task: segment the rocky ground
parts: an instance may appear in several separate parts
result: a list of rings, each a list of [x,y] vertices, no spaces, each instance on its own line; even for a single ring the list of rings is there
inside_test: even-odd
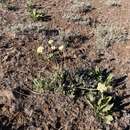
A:
[[[32,1],[26,0],[0,0],[0,130],[77,130],[130,130],[130,40],[129,42],[130,37],[129,33],[130,27],[130,2],[127,0],[118,1],[118,0],[71,0],[36,0]],[[55,70],[62,67],[70,70],[74,70],[78,68],[86,68],[97,67],[104,69],[111,70],[116,80],[117,84],[116,94],[118,95],[117,102],[118,111],[113,112],[114,119],[109,125],[103,124],[96,118],[94,113],[90,106],[85,101],[82,97],[75,101],[70,97],[60,93],[55,93],[48,91],[40,94],[33,90],[33,82],[34,78],[46,75],[47,77]],[[59,58],[58,60],[46,60],[46,58],[51,51],[48,46],[48,42],[51,38],[55,42],[55,46],[65,45],[66,48]],[[35,9],[44,14],[44,16],[38,20],[34,20],[29,11],[31,5],[33,9]],[[42,56],[37,54],[37,49],[40,45],[44,47],[44,53]]]

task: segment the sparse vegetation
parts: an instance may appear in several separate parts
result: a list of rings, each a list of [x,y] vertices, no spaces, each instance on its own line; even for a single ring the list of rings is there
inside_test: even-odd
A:
[[[121,4],[121,0],[106,0],[106,4],[109,6],[120,6]]]
[[[30,14],[31,18],[35,21],[37,21],[43,18],[45,14],[42,13],[37,11],[36,9],[32,9],[30,12]]]
[[[67,10],[65,12],[63,16],[63,18],[68,19],[70,21],[74,21],[72,22],[78,23],[82,25],[91,25],[93,22],[92,18],[90,18],[92,17],[86,14],[89,12],[90,12],[94,9],[93,8],[90,2],[88,1],[81,1],[75,0],[74,2],[73,0],[73,5],[70,5],[70,8]],[[85,13],[86,15],[82,15],[80,14]]]
[[[98,68],[94,70],[85,70],[81,72],[80,71],[75,73],[76,72],[72,73],[66,70],[61,70],[54,73],[48,78],[38,79],[37,81],[35,78],[34,82],[34,86],[33,88],[39,92],[43,92],[45,90],[49,90],[55,92],[61,92],[74,98],[75,99],[77,99],[77,97],[84,96],[88,104],[91,106],[95,113],[97,117],[107,124],[110,124],[113,119],[112,114],[112,108],[114,104],[112,102],[112,96],[108,95],[109,92],[112,88],[111,84],[110,86],[112,80],[112,76],[110,73],[106,78],[106,80],[103,76],[101,71]]]
[[[73,3],[73,7],[72,5],[71,11],[73,11],[77,13],[78,12],[86,12],[84,13],[91,11],[93,8],[91,3],[89,2],[91,1],[86,0],[82,1],[78,0],[74,0]]]
[[[27,6],[30,17],[35,21],[43,20],[41,19],[44,17],[45,13],[41,12],[34,8],[33,9],[33,4],[32,0],[28,0],[30,1],[27,1]]]
[[[19,9],[15,6],[17,5],[13,5],[9,4],[11,5],[7,5],[8,10],[13,11],[17,11]]]
[[[5,4],[7,1],[8,0],[0,0],[0,3]]]
[[[62,54],[65,49],[65,45],[62,44],[58,45],[57,43],[57,46],[53,40],[49,40],[48,43],[48,49],[51,50],[47,53],[46,57],[47,55],[46,59],[49,60],[57,60],[55,61],[59,60],[62,55]],[[43,46],[39,46],[37,49],[37,53],[39,54],[43,54],[44,47]]]
[[[128,35],[128,34],[127,30],[115,25],[100,25],[96,28],[95,32],[96,40],[96,45],[98,49],[104,49],[109,46],[110,46],[114,43],[126,42]]]
[[[100,70],[99,69],[95,70],[94,74],[96,77],[98,81],[97,88],[95,90],[93,89],[89,91],[86,93],[86,97],[87,101],[94,110],[96,114],[96,116],[104,122],[104,123],[109,124],[110,124],[112,120],[113,122],[112,109],[112,108],[114,104],[112,102],[112,96],[108,95],[108,94],[112,88],[111,84],[112,80],[112,75],[110,74],[107,76],[105,80],[104,81]]]
[[[8,0],[0,0],[0,8],[5,8],[9,10],[10,11],[17,11],[18,9],[18,8],[15,4],[11,4]]]
[[[130,66],[130,61],[129,30],[130,30],[128,13],[130,13],[128,0],[120,1],[122,0],[0,0],[0,92],[0,130],[126,130],[130,129],[129,120],[130,115],[129,108]]]

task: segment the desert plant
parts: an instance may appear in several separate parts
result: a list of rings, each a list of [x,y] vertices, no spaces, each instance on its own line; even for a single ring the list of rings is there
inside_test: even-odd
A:
[[[50,39],[48,42],[48,46],[50,50],[47,55],[47,57],[48,59],[54,61],[52,60],[57,61],[59,58],[60,60],[60,56],[61,57],[63,52],[65,48],[65,45],[63,44],[57,45],[59,44],[55,44],[54,40]]]
[[[8,1],[6,0],[0,0],[0,8],[6,8],[8,4]]]
[[[84,71],[80,71],[80,74],[78,71],[78,76],[76,73],[74,76],[75,82],[74,87],[75,85],[75,89],[74,96],[78,96],[76,94],[77,89],[80,94],[81,92],[80,96],[85,96],[85,98],[87,102],[92,108],[94,111],[96,115],[103,123],[110,124],[113,119],[112,114],[112,108],[114,104],[112,101],[112,96],[109,95],[109,91],[110,92],[112,88],[111,84],[113,76],[111,75],[113,74],[107,74],[103,73],[100,69],[96,67],[95,69],[91,69]]]
[[[33,8],[33,7],[32,4],[33,6],[33,1],[31,0],[27,0],[27,7],[29,10]]]
[[[37,11],[36,9],[32,9],[30,12],[30,14],[31,18],[35,21],[37,21],[41,19],[42,19],[45,14],[42,13]]]
[[[8,10],[14,11],[18,10],[18,7],[15,5],[8,4],[7,6]]]
[[[105,1],[108,6],[120,6],[121,5],[121,1],[119,0],[107,0]]]
[[[96,45],[97,49],[104,49],[109,46],[113,44],[114,43],[125,42],[128,38],[128,33],[126,29],[125,31],[125,29],[115,25],[101,25],[97,26],[97,27],[95,31],[96,41]]]
[[[44,80],[40,79],[34,79],[33,82],[33,90],[37,92],[42,93],[43,92],[44,84],[45,86],[44,82],[45,84]]]
[[[35,21],[41,20],[44,16],[45,14],[41,12],[40,12],[35,8],[33,6],[33,1],[32,0],[28,0],[27,3],[27,9],[31,18]]]
[[[77,0],[73,0],[72,3],[73,3],[71,6],[71,3],[69,8],[67,8],[67,9],[64,13],[63,18],[67,19],[68,21],[72,21],[78,24],[85,25],[89,25],[93,23],[93,22],[92,18],[88,15],[86,13],[87,13],[93,10],[94,9],[90,2],[87,0],[83,1]],[[81,13],[84,13],[87,15],[81,15]]]
[[[5,4],[7,1],[8,0],[0,0],[0,4],[1,3]]]
[[[75,99],[79,98],[81,96],[85,97],[86,100],[89,105],[91,106],[95,113],[98,118],[105,123],[108,124],[113,120],[112,113],[113,102],[112,101],[112,96],[109,95],[110,90],[112,89],[111,84],[112,79],[112,75],[110,74],[104,77],[102,72],[100,69],[96,68],[97,69],[93,69],[81,70],[81,69],[77,71],[72,72],[67,70],[61,70],[63,69],[58,70],[51,75],[47,78],[40,79],[36,80],[35,78],[34,83],[34,90],[36,90],[40,92],[42,92],[45,90],[47,90],[55,92],[60,92],[64,94],[74,98]]]
[[[44,77],[41,79],[42,78],[38,79],[34,79],[33,84],[33,90],[38,92],[40,93],[46,90],[52,91],[55,92],[60,92],[65,94],[66,95],[73,95],[71,94],[75,91],[72,91],[73,87],[73,81],[69,78],[71,77],[69,72],[66,70],[58,70],[56,71],[47,78]]]
[[[98,101],[92,104],[92,105],[97,117],[102,121],[107,124],[108,124],[112,123],[110,122],[113,121],[112,111],[113,103],[111,103],[112,97],[111,96],[107,96],[103,94],[101,94],[101,97],[97,100]]]
[[[112,101],[112,96],[109,96],[106,94],[111,87],[112,86],[108,86],[104,84],[106,83],[98,83],[98,85],[96,89],[95,90],[91,90],[86,93],[86,99],[87,101],[90,105],[94,111],[96,115],[103,123],[110,124],[113,119],[112,112],[112,108],[114,104],[115,103],[111,103]]]
[[[82,1],[78,0],[73,0],[73,4],[70,9],[70,11],[75,12],[75,13],[78,12],[88,12],[92,10],[93,10],[92,3],[91,5],[90,1],[86,0]]]

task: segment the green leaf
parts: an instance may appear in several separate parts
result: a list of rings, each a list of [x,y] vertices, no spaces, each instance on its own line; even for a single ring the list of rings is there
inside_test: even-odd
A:
[[[111,121],[113,121],[113,116],[112,115],[108,115],[106,116],[105,117],[105,123],[107,124],[111,124]]]
[[[36,16],[36,9],[33,10],[33,15]]]
[[[99,74],[100,73],[100,69],[96,66],[95,71],[96,74]]]
[[[95,101],[95,98],[92,93],[88,93],[87,95],[90,101],[93,102]]]
[[[55,54],[51,53],[48,55],[48,58],[52,58],[54,55]]]
[[[114,75],[110,74],[109,75],[106,80],[106,85],[109,85],[111,83],[113,76]]]
[[[103,95],[98,101],[98,106],[102,106],[101,105],[103,99]]]
[[[39,86],[41,87],[42,85],[42,80],[35,79],[34,78],[33,83],[36,87],[40,87]]]
[[[101,110],[106,106],[108,105],[112,98],[113,97],[110,96],[106,97],[106,102],[101,106],[100,110]]]
[[[102,112],[106,112],[110,111],[113,106],[113,104],[109,104],[111,105],[108,105],[102,109]]]

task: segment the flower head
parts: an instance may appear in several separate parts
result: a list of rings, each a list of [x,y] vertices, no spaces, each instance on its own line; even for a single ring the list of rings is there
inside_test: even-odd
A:
[[[51,46],[51,49],[54,50],[57,48],[55,46]]]
[[[108,89],[106,85],[102,83],[98,83],[97,90],[98,90],[102,93],[106,91],[108,90],[106,89]]]
[[[54,41],[55,40],[50,40],[49,39],[48,44],[52,45],[52,44]]]
[[[64,45],[61,45],[61,47],[60,45],[58,49],[61,51],[63,51],[64,47]]]
[[[43,53],[43,48],[44,50],[43,46],[39,46],[37,49],[37,53],[39,54]]]

